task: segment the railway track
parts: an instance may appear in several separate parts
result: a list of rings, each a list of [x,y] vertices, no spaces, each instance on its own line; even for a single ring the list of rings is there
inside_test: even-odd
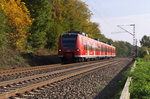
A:
[[[21,94],[32,90],[37,88],[41,88],[42,87],[59,81],[73,77],[87,72],[92,71],[99,68],[113,64],[113,65],[118,64],[124,59],[113,59],[106,63],[106,61],[96,62],[91,64],[87,64],[81,65],[76,67],[66,68],[59,70],[58,70],[51,72],[35,75],[27,77],[15,79],[15,80],[4,81],[0,83],[0,99],[8,98],[14,96],[16,96],[16,94]],[[58,66],[57,64],[55,68]],[[63,65],[66,66],[68,65]]]
[[[32,76],[34,75],[46,73],[62,69],[75,67],[80,65],[87,64],[91,64],[91,62],[85,62],[83,63],[79,63],[67,64],[63,65],[59,64],[53,65],[40,66],[34,67],[25,68],[10,70],[0,71],[0,81],[6,81],[14,79],[23,78],[28,76]],[[106,59],[104,60],[99,60],[102,62],[106,60]],[[96,61],[92,61],[92,63],[98,62]],[[113,59],[109,59],[112,60],[116,60],[117,58]]]
[[[49,69],[53,68],[60,67],[68,66],[82,64],[80,65],[84,64],[88,64],[91,62],[84,62],[80,63],[74,63],[65,65],[57,64],[50,65],[40,66],[33,67],[21,68],[17,69],[5,70],[0,70],[0,77],[5,76],[17,74],[28,72],[36,71],[45,69]],[[96,62],[98,61],[94,61],[92,62]],[[102,60],[104,61],[107,59]]]

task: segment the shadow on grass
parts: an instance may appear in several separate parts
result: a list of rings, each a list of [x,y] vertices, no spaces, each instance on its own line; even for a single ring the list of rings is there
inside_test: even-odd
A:
[[[22,54],[22,56],[30,66],[38,66],[45,65],[56,64],[61,63],[61,61],[57,55],[40,55],[26,54]]]
[[[133,62],[132,60],[131,62],[118,73],[119,74],[115,76],[104,89],[100,92],[99,93],[94,99],[119,99],[120,96],[116,96],[118,97],[115,96],[118,94],[118,88],[117,87],[119,86],[117,86],[120,80],[122,80],[123,76],[124,76],[123,73],[124,72],[128,69]]]

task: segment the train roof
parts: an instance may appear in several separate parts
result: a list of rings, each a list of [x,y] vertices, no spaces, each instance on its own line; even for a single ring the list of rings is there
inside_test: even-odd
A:
[[[85,32],[75,31],[71,31],[67,33],[71,33],[78,34],[88,37],[88,34],[84,33]]]
[[[66,35],[71,34],[75,35],[79,34],[85,37],[90,38],[87,36],[89,35],[83,32],[77,31],[71,31],[62,35]],[[95,41],[97,41],[103,44],[104,45],[115,48],[114,46],[106,43],[107,42],[102,42],[98,39],[89,38]]]

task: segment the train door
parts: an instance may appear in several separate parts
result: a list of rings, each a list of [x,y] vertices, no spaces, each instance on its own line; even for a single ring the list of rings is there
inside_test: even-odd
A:
[[[96,47],[94,42],[93,47],[94,57],[95,55],[95,51]]]

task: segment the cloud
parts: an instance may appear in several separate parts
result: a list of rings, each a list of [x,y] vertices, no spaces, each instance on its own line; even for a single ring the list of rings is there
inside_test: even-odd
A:
[[[115,40],[120,40],[130,42],[132,45],[133,43],[133,36],[128,33],[121,33],[115,34],[111,32],[115,32],[124,31],[120,29],[116,26],[119,25],[124,25],[135,24],[135,31],[136,37],[138,41],[138,45],[140,45],[139,40],[145,35],[146,35],[150,36],[150,14],[142,14],[140,15],[125,16],[121,17],[114,17],[100,18],[96,18],[92,17],[92,21],[95,22],[99,23],[100,25],[100,29],[102,33],[103,34],[107,37],[112,39]],[[123,28],[131,32],[133,32],[133,27],[129,26],[123,26]]]

